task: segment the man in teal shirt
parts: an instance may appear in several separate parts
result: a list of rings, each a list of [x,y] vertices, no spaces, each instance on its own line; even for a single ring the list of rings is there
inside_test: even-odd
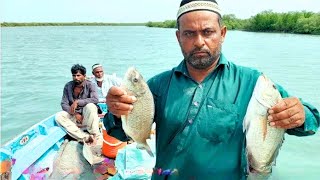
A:
[[[148,84],[154,96],[155,103],[156,141],[156,170],[177,170],[178,174],[167,175],[154,173],[152,179],[245,179],[247,172],[247,163],[245,153],[245,136],[242,123],[257,80],[261,73],[256,70],[236,65],[226,59],[221,53],[221,47],[226,34],[226,27],[222,25],[220,9],[214,0],[197,1],[193,0],[182,0],[177,17],[178,28],[176,35],[185,59],[176,67],[171,70],[160,74],[150,79]],[[268,118],[271,126],[287,129],[286,133],[300,136],[312,135],[316,132],[320,122],[319,112],[312,106],[294,97],[290,97],[282,87],[278,86],[279,91],[284,99],[269,110]],[[129,113],[136,98],[128,95],[120,88],[112,87],[107,96],[107,102],[110,113],[105,117],[104,124],[109,134],[123,140],[127,139],[121,127],[121,122],[118,117]]]

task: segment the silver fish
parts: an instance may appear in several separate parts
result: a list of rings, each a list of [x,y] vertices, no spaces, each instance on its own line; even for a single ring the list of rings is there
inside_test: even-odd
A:
[[[272,170],[272,166],[275,165],[275,161],[282,143],[283,143],[285,130],[283,129],[272,127],[269,124],[267,120],[268,113],[267,110],[282,100],[282,98],[279,92],[272,81],[263,75],[261,75],[258,79],[248,106],[245,118],[243,123],[246,136],[246,144],[247,156],[250,170],[248,179],[267,179],[271,176]]]
[[[141,149],[145,149],[151,156],[154,156],[148,144],[147,143],[146,139],[150,138],[150,135],[154,117],[154,113],[155,109],[154,105],[153,96],[148,86],[144,80],[142,76],[135,68],[131,67],[127,71],[125,75],[121,87],[129,94],[127,95],[132,95],[136,97],[137,101],[133,103],[133,108],[131,112],[126,116],[122,115],[121,117],[123,130],[129,136],[137,143],[137,148]]]

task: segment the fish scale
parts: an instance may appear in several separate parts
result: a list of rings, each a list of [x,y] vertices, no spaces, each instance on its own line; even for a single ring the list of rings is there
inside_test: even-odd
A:
[[[126,116],[122,115],[121,117],[123,130],[129,136],[137,143],[137,148],[144,149],[152,156],[154,156],[149,146],[146,141],[150,136],[154,115],[154,105],[153,96],[147,84],[144,80],[141,74],[134,68],[130,67],[127,71],[125,75],[121,87],[129,94],[127,95],[132,95],[136,97],[137,101],[133,103],[133,108],[131,112]]]
[[[283,129],[277,128],[270,126],[267,120],[268,113],[268,109],[270,108],[282,100],[281,95],[272,82],[272,81],[263,75],[261,75],[258,79],[248,106],[246,114],[244,121],[244,128],[246,135],[246,147],[249,166],[250,171],[248,179],[268,179],[271,175],[272,171],[272,167],[275,163],[276,158],[279,152],[279,150],[283,142],[285,130]]]

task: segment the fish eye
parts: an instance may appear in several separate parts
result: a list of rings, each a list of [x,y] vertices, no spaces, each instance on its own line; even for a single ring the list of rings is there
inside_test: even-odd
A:
[[[138,79],[137,78],[133,78],[133,82],[137,83],[138,81]]]

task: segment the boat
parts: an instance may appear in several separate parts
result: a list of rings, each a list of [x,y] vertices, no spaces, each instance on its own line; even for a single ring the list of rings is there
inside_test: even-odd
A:
[[[55,121],[55,115],[52,115],[47,118],[34,125],[10,141],[0,148],[0,163],[1,167],[0,172],[1,176],[0,180],[7,179],[17,179],[21,180],[26,179],[38,179],[36,178],[31,178],[35,175],[44,174],[52,169],[54,159],[59,150],[61,146],[68,136],[65,130],[58,125]],[[104,112],[98,116],[102,119],[107,110],[107,106],[103,103],[99,103],[100,108]]]

